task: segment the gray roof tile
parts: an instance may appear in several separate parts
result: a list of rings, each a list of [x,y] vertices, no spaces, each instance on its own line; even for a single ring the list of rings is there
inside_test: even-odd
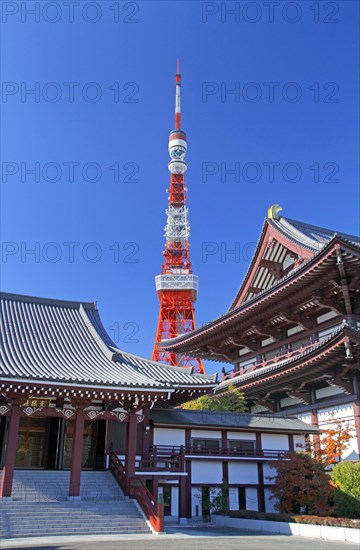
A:
[[[132,388],[157,389],[165,391],[174,387],[215,386],[216,376],[191,374],[190,369],[169,367],[125,352],[117,348],[103,327],[95,304],[38,298],[4,293],[0,293],[0,322],[1,326],[0,353],[0,375],[1,379],[22,380],[32,380],[55,383],[75,383],[81,386],[88,385],[101,387]]]
[[[277,416],[271,413],[260,414],[202,411],[198,411],[178,409],[153,409],[151,412],[151,418],[156,426],[161,425],[201,427],[251,429],[257,430],[297,432],[304,433],[316,433],[318,429],[305,423],[293,416]]]

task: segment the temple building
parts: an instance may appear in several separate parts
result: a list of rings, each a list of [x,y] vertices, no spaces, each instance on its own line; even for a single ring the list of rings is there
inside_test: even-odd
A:
[[[231,383],[244,393],[254,413],[272,412],[274,418],[293,415],[313,426],[325,429],[340,421],[352,435],[351,443],[343,458],[358,460],[360,448],[360,253],[360,238],[280,216],[281,206],[275,205],[270,207],[262,229],[256,249],[244,279],[228,311],[220,317],[198,329],[163,343],[165,349],[199,358],[230,363],[233,367],[227,372],[223,369],[222,381],[216,388],[216,392],[224,392]],[[313,436],[318,443],[319,434]]]
[[[154,362],[119,350],[104,329],[96,305],[92,303],[74,302],[1,293],[0,423],[1,497],[9,532],[0,532],[2,537],[16,536],[58,534],[89,532],[89,521],[81,518],[81,500],[95,500],[93,512],[113,523],[91,521],[92,534],[105,529],[113,533],[129,532],[133,521],[148,521],[153,531],[163,531],[164,514],[183,521],[209,512],[209,504],[225,480],[229,488],[230,508],[272,509],[269,461],[281,459],[285,451],[304,443],[306,434],[315,434],[319,431],[296,419],[274,419],[265,415],[197,412],[176,408],[189,399],[215,390],[217,375],[195,374],[191,368],[174,367]],[[52,514],[57,517],[56,524],[50,526]],[[130,509],[136,501],[140,512]],[[64,508],[63,501],[69,501],[69,509]],[[133,498],[124,501],[124,494]]]

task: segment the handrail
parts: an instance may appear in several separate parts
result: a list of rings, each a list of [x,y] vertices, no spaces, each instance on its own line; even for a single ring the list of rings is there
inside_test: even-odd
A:
[[[154,497],[142,481],[138,478],[134,477],[130,479],[129,491],[129,495],[136,499],[148,520],[155,531],[159,533],[164,532],[164,503],[156,502]]]
[[[154,497],[142,481],[138,478],[130,477],[128,491],[126,485],[126,477],[125,468],[115,451],[111,451],[109,458],[109,467],[124,493],[136,499],[150,524],[156,532],[164,532],[164,507],[163,503],[157,502]]]
[[[318,339],[316,341],[309,344],[305,346],[291,350],[281,355],[276,356],[270,359],[264,360],[258,363],[253,364],[250,366],[245,368],[241,368],[237,371],[230,370],[223,373],[223,380],[237,377],[254,371],[266,366],[275,365],[279,364],[286,361],[291,358],[295,355],[299,355],[303,353],[308,349],[318,345],[320,343]]]
[[[222,455],[229,456],[258,457],[263,458],[281,458],[284,453],[289,452],[284,450],[277,450],[257,449],[249,450],[233,449],[228,447],[224,448],[220,447],[212,449],[200,448],[197,446],[195,447],[189,447],[185,449],[185,453],[192,455],[200,454],[210,456],[218,456]]]
[[[126,483],[125,468],[123,464],[114,451],[110,451],[109,458],[109,468],[112,473],[120,486],[124,493],[126,492]]]

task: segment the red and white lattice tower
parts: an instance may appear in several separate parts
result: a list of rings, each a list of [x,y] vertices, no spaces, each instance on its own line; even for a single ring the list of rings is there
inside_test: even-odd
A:
[[[154,347],[152,356],[153,360],[163,362],[173,366],[193,367],[194,372],[205,373],[204,368],[201,360],[162,350],[157,344],[162,341],[190,331],[195,328],[194,313],[194,303],[197,299],[198,283],[198,277],[192,273],[189,250],[190,225],[188,219],[188,210],[186,204],[186,189],[184,183],[184,174],[187,168],[185,160],[187,148],[186,135],[180,128],[180,95],[181,79],[178,59],[176,79],[175,128],[169,135],[169,152],[171,159],[168,165],[170,173],[169,205],[167,211],[167,223],[165,229],[166,246],[163,253],[164,259],[161,275],[155,276],[156,288],[160,303],[160,310]]]

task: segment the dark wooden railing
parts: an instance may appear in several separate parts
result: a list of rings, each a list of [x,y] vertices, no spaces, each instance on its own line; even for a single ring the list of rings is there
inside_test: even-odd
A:
[[[271,459],[280,458],[288,451],[278,450],[273,450],[265,449],[259,450],[255,449],[242,449],[235,447],[220,447],[209,448],[199,445],[188,447],[171,447],[158,445],[153,447],[151,450],[150,456],[156,456],[157,461],[165,462],[166,459],[174,468],[177,464],[181,465],[179,471],[183,471],[184,455],[189,455],[223,456],[244,457],[269,458]]]
[[[126,492],[126,485],[125,468],[123,464],[120,460],[117,455],[114,451],[110,451],[109,458],[109,469],[113,474],[119,485],[125,494]]]
[[[255,449],[251,450],[243,450],[235,448],[222,448],[222,447],[211,449],[203,448],[195,447],[185,448],[185,453],[189,455],[197,455],[216,456],[243,457],[266,458],[273,459],[280,458],[288,451],[278,450],[268,450],[264,449],[260,450]]]
[[[155,531],[159,533],[164,531],[164,506],[162,502],[158,502],[145,485],[141,479],[134,477],[130,478],[128,488],[126,485],[126,476],[125,467],[117,455],[115,451],[111,451],[109,457],[109,468],[112,473],[125,494],[136,499],[145,515],[145,516]]]
[[[131,478],[130,485],[129,495],[136,499],[148,520],[155,531],[159,533],[164,532],[164,506],[163,502],[157,502],[143,482],[138,478]]]
[[[227,371],[223,371],[222,380],[225,380],[237,377],[254,371],[267,366],[276,365],[289,359],[297,355],[301,355],[307,350],[321,344],[317,338],[317,340],[304,346],[302,346],[293,350],[290,350],[285,353],[281,355],[278,355],[270,359],[264,360],[260,362],[254,364],[248,367],[242,368],[236,371],[232,370]]]

